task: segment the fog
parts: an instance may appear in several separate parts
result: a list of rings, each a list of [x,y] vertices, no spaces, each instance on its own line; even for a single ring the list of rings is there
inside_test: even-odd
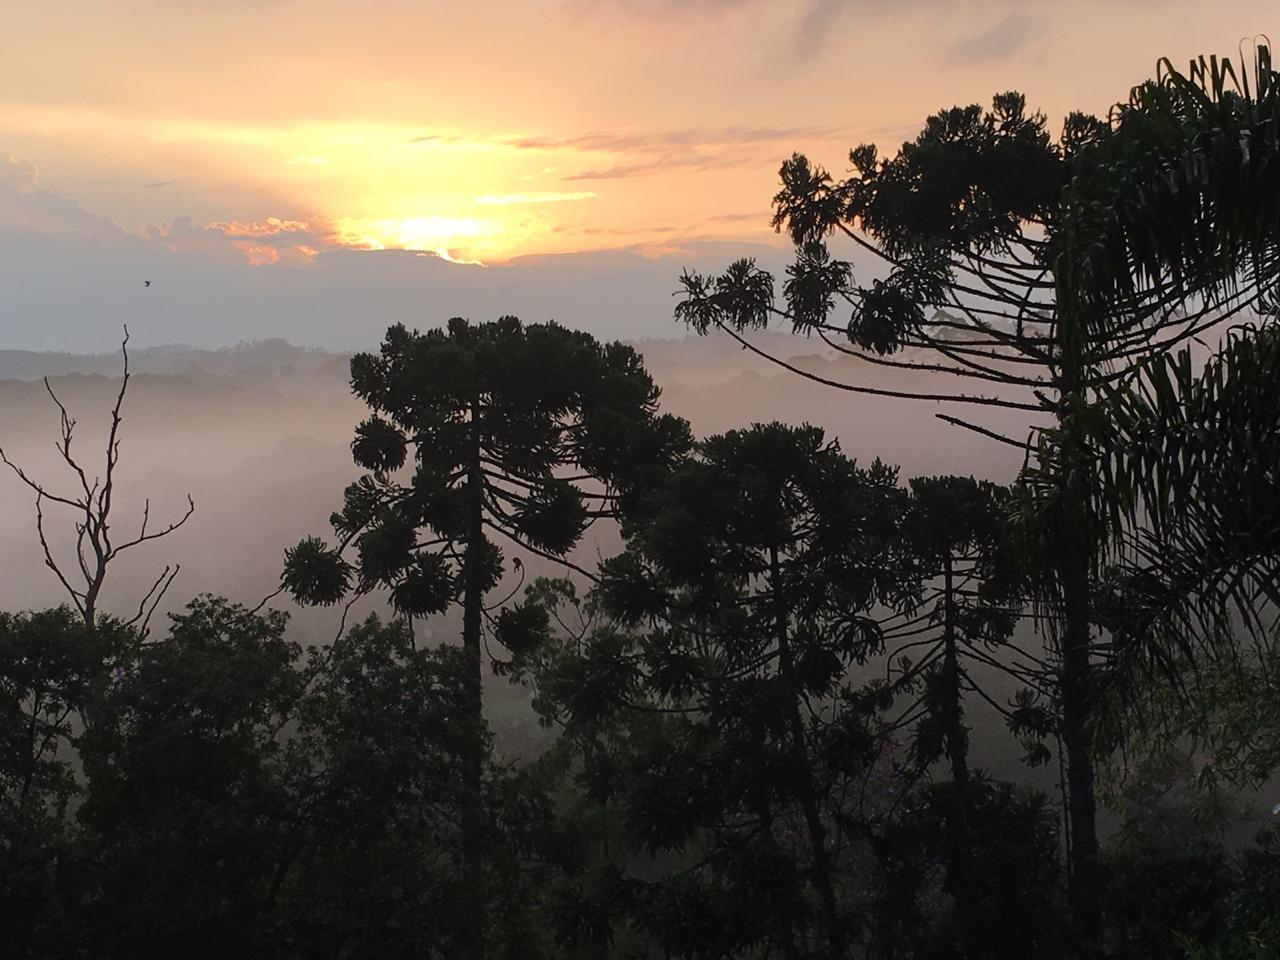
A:
[[[347,356],[297,348],[275,341],[223,351],[145,351],[132,357],[133,374],[123,412],[118,525],[136,523],[145,498],[152,501],[152,523],[180,513],[189,492],[198,506],[190,522],[170,539],[139,549],[140,568],[123,560],[108,591],[108,603],[127,603],[147,570],[172,559],[184,568],[174,592],[184,595],[213,590],[246,601],[268,594],[278,580],[281,551],[305,532],[323,532],[345,484],[358,474],[347,451],[352,429],[367,412],[347,389]],[[878,458],[900,466],[902,478],[950,471],[1008,482],[1019,467],[1018,451],[936,420],[937,404],[844,393],[782,370],[722,336],[637,343],[663,392],[662,408],[688,419],[699,437],[770,419],[819,425],[859,462]],[[101,462],[108,414],[119,387],[120,356],[0,353],[0,441],[9,457],[56,491],[74,480],[55,452],[59,414],[40,379],[43,375],[77,422],[75,451],[88,465]],[[39,549],[33,526],[33,496],[14,476],[0,476],[0,552],[11,575],[0,584],[0,601],[6,609],[58,601],[58,584],[32,557]],[[922,390],[946,389],[948,384],[926,376],[892,377],[780,333],[756,341],[793,364],[830,379]],[[1025,435],[1026,425],[1015,411],[974,418],[1014,436]],[[607,533],[587,537],[579,551],[593,555]],[[58,531],[58,514],[50,514],[51,531]]]
[[[182,517],[188,493],[197,506],[190,520],[171,536],[139,547],[112,563],[102,609],[129,617],[166,563],[182,565],[157,618],[208,591],[254,607],[278,588],[284,550],[307,534],[329,534],[328,515],[340,505],[342,488],[359,474],[347,447],[354,427],[368,412],[348,391],[348,355],[299,348],[277,340],[214,351],[174,348],[134,351],[123,415],[114,526],[119,532],[136,529],[149,499],[151,529]],[[902,477],[949,472],[1009,482],[1021,464],[1017,450],[937,420],[938,405],[847,393],[801,378],[720,335],[637,342],[662,392],[662,409],[689,419],[698,437],[770,419],[819,425],[861,463],[878,458],[900,467]],[[0,351],[0,443],[8,456],[54,492],[71,493],[74,479],[56,452],[60,416],[41,379],[44,375],[76,421],[74,451],[91,475],[101,468],[109,411],[120,387],[121,356],[29,353]],[[0,610],[40,608],[67,600],[52,572],[45,567],[34,525],[34,495],[7,470],[0,478]],[[896,373],[838,356],[820,343],[771,332],[751,338],[762,349],[827,379],[928,392],[952,387],[938,376]],[[488,703],[501,742],[516,750],[538,732],[520,719],[525,692],[493,679]],[[281,597],[269,604],[289,611],[293,636],[304,644],[329,642],[340,626],[339,609],[302,609]],[[70,564],[74,532],[70,513],[46,504],[46,524],[55,558]],[[597,523],[576,550],[575,558],[587,566],[619,549],[615,531]],[[973,414],[973,418],[1008,435],[1025,436],[1027,424],[1015,411]],[[1008,737],[974,737],[999,748],[985,760],[1014,772]],[[421,627],[425,638],[452,639],[459,628],[449,617]],[[530,557],[531,574],[562,575],[566,568]],[[382,608],[380,598],[370,597],[352,608],[351,618]],[[978,727],[997,732],[998,717],[972,716]]]

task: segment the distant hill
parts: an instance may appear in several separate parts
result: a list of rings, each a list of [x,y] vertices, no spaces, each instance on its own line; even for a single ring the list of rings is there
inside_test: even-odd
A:
[[[204,381],[214,378],[251,376],[260,379],[323,379],[346,384],[350,354],[298,346],[279,338],[247,342],[215,350],[197,348],[181,344],[130,350],[131,369],[135,374],[176,375]],[[644,356],[656,379],[667,381],[687,377],[700,381],[717,378],[717,371],[728,377],[745,369],[770,370],[771,364],[745,350],[727,336],[687,336],[630,341]],[[118,378],[122,363],[119,352],[87,354],[0,350],[0,380],[38,381],[43,378],[81,374]],[[778,332],[752,333],[752,342],[784,357],[804,348],[792,337]]]
[[[184,345],[165,345],[130,351],[131,370],[139,373],[160,374],[206,374],[224,376],[253,372],[287,375],[337,368],[344,370],[348,356],[294,345],[282,339],[265,339],[216,350],[199,349]],[[118,376],[121,365],[120,353],[84,354],[0,350],[0,380],[30,380],[74,374]]]

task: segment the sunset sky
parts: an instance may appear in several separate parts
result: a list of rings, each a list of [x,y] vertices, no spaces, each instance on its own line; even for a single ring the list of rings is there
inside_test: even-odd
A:
[[[216,261],[238,271],[313,267],[327,252],[407,248],[492,265],[527,255],[626,250],[651,258],[685,256],[709,242],[779,244],[767,226],[778,161],[796,149],[841,170],[849,147],[866,139],[892,149],[939,106],[988,100],[995,90],[1019,88],[1056,123],[1069,108],[1103,112],[1167,54],[1179,64],[1198,52],[1235,53],[1238,41],[1273,27],[1259,2],[999,2],[992,0],[525,0],[514,4],[247,0],[85,1],[13,5],[3,16],[6,45],[0,75],[0,252],[24,251],[22,269],[0,261],[0,275],[19,283],[64,274],[89,244],[108,273],[111,248],[185,256],[187,265]],[[15,347],[43,343],[11,311],[0,323]],[[25,303],[48,312],[56,301],[30,290]],[[45,266],[29,241],[64,262]]]

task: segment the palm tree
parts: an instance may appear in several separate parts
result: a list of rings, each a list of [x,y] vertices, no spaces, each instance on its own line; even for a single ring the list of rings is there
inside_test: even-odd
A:
[[[1190,346],[1150,354],[1096,391],[1093,405],[1071,423],[1042,432],[1033,465],[1024,475],[1029,488],[1043,495],[1071,471],[1070,457],[1082,456],[1094,465],[1085,495],[1099,524],[1103,580],[1098,619],[1113,633],[1113,648],[1168,668],[1192,655],[1197,642],[1229,640],[1232,612],[1255,634],[1260,604],[1275,601],[1280,542],[1277,538],[1277,378],[1280,347],[1273,322],[1280,263],[1280,85],[1266,45],[1257,45],[1251,74],[1225,60],[1199,58],[1185,75],[1163,60],[1159,79],[1136,88],[1118,114],[1115,134],[1095,150],[1064,193],[1064,206],[1074,212],[1060,238],[1059,274],[1079,291],[1072,299],[1085,321],[1104,303],[1160,291],[1166,298],[1216,309],[1218,317],[1252,309],[1265,321],[1259,326],[1233,327],[1201,371]]]
[[[1098,468],[1093,509],[1110,517],[1103,596],[1112,601],[1100,605],[1111,632],[1110,651],[1121,679],[1161,670],[1176,686],[1180,668],[1202,656],[1233,652],[1241,637],[1268,642],[1274,625],[1263,619],[1266,610],[1280,605],[1280,326],[1270,323],[1231,329],[1220,348],[1199,368],[1189,347],[1139,366],[1128,381],[1108,389],[1089,425],[1089,439]],[[1047,435],[1040,470],[1055,470],[1054,437]]]

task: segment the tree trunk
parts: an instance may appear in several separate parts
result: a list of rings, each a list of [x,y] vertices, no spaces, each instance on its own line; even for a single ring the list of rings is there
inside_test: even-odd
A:
[[[969,770],[967,764],[967,732],[963,725],[961,685],[957,646],[954,574],[952,557],[949,553],[945,559],[943,609],[943,670],[946,701],[944,721],[948,756],[952,780],[951,807],[948,819],[948,855],[947,886],[958,914],[959,956],[970,956],[972,938],[969,933],[973,923],[979,920],[968,905],[973,892],[968,876],[969,841],[967,816],[969,799]]]
[[[32,786],[37,762],[36,745],[39,712],[41,707],[41,699],[38,689],[33,695],[33,699],[27,733],[27,754],[22,785],[19,796],[18,811],[20,820],[25,818],[27,800]]]
[[[947,556],[944,576],[944,670],[948,697],[946,718],[948,753],[953,781],[961,794],[968,784],[969,774],[967,763],[967,732],[963,726],[963,716],[955,623],[956,614],[952,557]]]
[[[799,954],[797,949],[793,923],[790,912],[783,912],[778,915],[779,940],[785,960],[799,960]],[[762,817],[767,835],[774,835],[775,823],[772,811],[766,802],[763,810]]]
[[[788,702],[788,723],[792,739],[792,749],[797,760],[798,786],[812,859],[812,878],[819,895],[828,944],[828,956],[833,960],[843,960],[846,955],[843,932],[838,914],[829,857],[825,841],[826,834],[810,767],[803,722],[797,697],[798,693],[789,638],[788,611],[782,589],[780,564],[777,547],[770,547],[770,576],[775,605],[775,627],[779,658],[779,669],[791,695]]]
[[[1090,569],[1098,548],[1092,533],[1094,526],[1087,489],[1082,485],[1086,470],[1093,470],[1086,451],[1081,416],[1086,400],[1083,344],[1087,325],[1068,293],[1066,310],[1061,316],[1057,331],[1062,365],[1058,422],[1063,438],[1061,475],[1058,479],[1059,510],[1054,518],[1058,526],[1051,541],[1055,550],[1063,608],[1061,644],[1062,669],[1058,687],[1061,704],[1061,734],[1067,758],[1070,900],[1079,941],[1086,951],[1096,947],[1100,930],[1098,883],[1098,845],[1093,763],[1088,725],[1091,703],[1090,675],[1091,599]]]
[[[466,960],[483,960],[485,953],[485,898],[483,866],[484,820],[482,797],[482,773],[484,758],[484,724],[482,708],[482,621],[484,593],[483,568],[484,541],[483,518],[483,476],[481,470],[477,412],[473,407],[472,416],[474,447],[467,482],[467,536],[463,564],[463,649],[466,662],[467,714],[464,720],[467,726],[466,748],[462,759],[463,787],[461,817],[464,911],[462,939],[463,954]]]
[[[953,784],[953,801],[949,827],[951,836],[953,867],[959,867],[965,857],[967,845],[967,795],[969,780],[967,761],[967,732],[963,725],[963,715],[955,623],[956,611],[955,606],[953,564],[952,557],[947,555],[944,573],[944,654],[943,667],[947,700],[945,722],[948,756]]]
[[[1062,705],[1062,738],[1067,760],[1070,848],[1070,890],[1073,916],[1083,943],[1095,943],[1099,930],[1098,868],[1098,846],[1093,764],[1087,723],[1090,709],[1090,629],[1087,557],[1077,556],[1071,559],[1073,569],[1064,568],[1063,588],[1065,607],[1060,688]]]

